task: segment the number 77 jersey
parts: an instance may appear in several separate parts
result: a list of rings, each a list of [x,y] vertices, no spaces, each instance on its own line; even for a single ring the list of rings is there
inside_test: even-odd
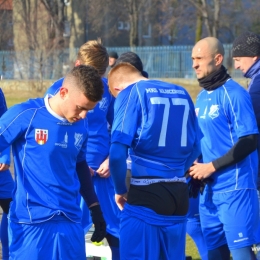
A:
[[[142,80],[128,87],[121,91],[116,99],[115,106],[115,115],[112,130],[112,143],[118,142],[131,147],[130,155],[133,161],[144,166],[160,170],[179,170],[183,171],[185,163],[192,151],[194,146],[197,145],[200,140],[201,135],[199,131],[193,103],[188,93],[184,88],[165,82],[154,80]]]

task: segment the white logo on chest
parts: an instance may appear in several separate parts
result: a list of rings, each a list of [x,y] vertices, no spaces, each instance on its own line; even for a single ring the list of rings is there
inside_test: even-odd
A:
[[[208,114],[210,118],[211,117],[213,119],[219,116],[219,105],[212,105],[210,108],[210,110]]]

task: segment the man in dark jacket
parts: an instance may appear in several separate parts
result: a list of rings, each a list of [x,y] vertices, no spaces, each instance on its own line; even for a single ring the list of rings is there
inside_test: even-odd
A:
[[[259,103],[260,97],[260,36],[252,32],[245,32],[236,38],[233,44],[232,53],[234,64],[235,69],[240,69],[243,73],[245,78],[251,79],[248,87],[248,91],[251,97],[254,111],[256,118],[257,122],[258,130],[260,129],[260,101]],[[260,188],[260,138],[258,138],[257,151],[258,149],[258,181],[257,185],[258,187],[258,192]],[[260,229],[257,233],[258,235],[258,240],[260,243]],[[260,253],[258,250],[257,254],[257,258],[260,259]],[[259,243],[256,248],[260,245]]]

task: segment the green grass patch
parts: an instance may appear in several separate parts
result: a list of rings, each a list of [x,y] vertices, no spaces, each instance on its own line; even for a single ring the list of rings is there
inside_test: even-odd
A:
[[[198,250],[194,242],[188,234],[186,237],[186,256],[191,256],[192,258],[192,260],[201,260],[200,256],[198,252]]]

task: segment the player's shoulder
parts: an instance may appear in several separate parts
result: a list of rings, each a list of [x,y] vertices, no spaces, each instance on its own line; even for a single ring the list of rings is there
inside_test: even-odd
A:
[[[224,85],[223,83],[223,88],[226,94],[235,98],[241,96],[249,96],[248,91],[242,86],[237,82],[234,80],[230,78]]]
[[[236,81],[231,78],[227,80],[223,85],[224,87],[230,90],[236,89],[234,90],[240,89],[238,90],[242,89],[244,90],[243,86],[241,85]]]
[[[22,103],[18,104],[15,105],[9,108],[8,111],[11,114],[17,115],[26,113],[28,114],[32,114],[36,111],[35,110],[39,109],[43,107],[45,107],[44,99],[42,98],[36,98],[34,99],[30,99]]]
[[[58,92],[62,85],[64,80],[64,76],[63,78],[61,78],[54,82],[47,90],[44,96],[47,94],[55,95]]]
[[[157,88],[166,88],[180,90],[184,90],[182,91],[187,92],[184,87],[181,86],[174,83],[162,81],[160,80],[154,80],[150,79],[146,81],[144,80],[139,82],[139,83],[144,85],[147,86],[153,86]]]

